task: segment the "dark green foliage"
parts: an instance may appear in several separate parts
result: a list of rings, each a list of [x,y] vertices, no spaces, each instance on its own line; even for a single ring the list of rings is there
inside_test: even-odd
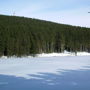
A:
[[[54,23],[53,22],[49,22],[41,20],[34,19],[30,18],[21,17],[11,16],[0,15],[0,56],[4,55],[8,56],[17,55],[15,56],[29,55],[33,55],[39,53],[44,53],[59,52],[63,52],[65,50],[72,51],[70,52],[85,51],[90,52],[90,28],[79,27],[67,25]]]

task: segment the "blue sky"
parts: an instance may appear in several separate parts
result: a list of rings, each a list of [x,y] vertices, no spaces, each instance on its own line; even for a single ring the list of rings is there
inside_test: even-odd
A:
[[[88,13],[90,10],[90,0],[0,0],[0,14],[11,15],[15,12],[15,15],[18,16],[23,16],[28,17],[41,19],[45,20],[50,21],[61,23],[74,25],[79,26],[90,27],[90,14]]]

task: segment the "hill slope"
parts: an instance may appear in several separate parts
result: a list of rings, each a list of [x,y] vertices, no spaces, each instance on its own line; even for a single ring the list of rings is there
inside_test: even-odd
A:
[[[0,56],[4,55],[8,56],[17,55],[17,56],[28,55],[32,54],[41,53],[59,52],[63,52],[65,50],[74,52],[81,51],[86,51],[90,52],[90,28],[79,27],[55,23],[41,20],[29,18],[22,17],[10,16],[0,15]]]

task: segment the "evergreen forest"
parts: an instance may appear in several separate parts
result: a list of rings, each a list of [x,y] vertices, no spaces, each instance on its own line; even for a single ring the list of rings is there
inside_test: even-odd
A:
[[[0,56],[11,56],[15,55],[18,56],[22,56],[33,55],[41,53],[47,53],[58,52],[56,53],[63,52],[65,50],[69,51],[70,52],[74,52],[76,53],[77,51],[84,52],[82,51],[90,52],[90,28],[75,26],[68,25],[56,23],[48,21],[47,21],[31,18],[22,17],[14,16],[0,15]]]

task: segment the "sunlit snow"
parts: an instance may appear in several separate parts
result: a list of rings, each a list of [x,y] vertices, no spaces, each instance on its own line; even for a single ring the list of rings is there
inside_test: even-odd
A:
[[[43,75],[43,73],[49,73],[54,74],[58,75],[56,74],[62,75],[62,72],[66,72],[70,70],[81,70],[90,69],[89,67],[90,65],[90,56],[69,56],[63,57],[57,56],[59,57],[36,57],[32,58],[34,57],[29,57],[15,58],[13,57],[5,59],[7,58],[1,58],[0,61],[0,75],[8,75],[12,76],[21,77],[28,79],[33,79],[31,78],[38,79],[44,79],[42,78],[41,78],[33,76],[34,75]],[[77,84],[75,83],[74,83],[75,85]]]

